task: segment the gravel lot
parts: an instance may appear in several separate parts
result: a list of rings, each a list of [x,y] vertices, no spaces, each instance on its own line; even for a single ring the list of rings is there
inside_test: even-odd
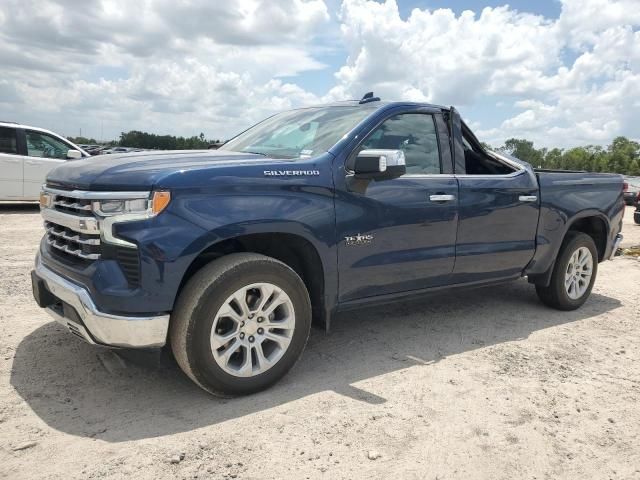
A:
[[[42,229],[36,206],[0,205],[0,446],[0,477],[15,479],[54,478],[344,478],[459,479],[587,478],[640,479],[640,261],[627,256],[602,264],[592,297],[579,311],[562,313],[541,306],[527,281],[435,297],[416,303],[340,315],[330,336],[315,329],[301,363],[284,380],[271,390],[250,397],[222,400],[208,396],[191,383],[174,365],[154,368],[120,360],[112,351],[90,347],[66,332],[37,307],[31,297],[29,274]],[[640,226],[633,225],[629,207],[624,225],[625,246],[640,245]]]

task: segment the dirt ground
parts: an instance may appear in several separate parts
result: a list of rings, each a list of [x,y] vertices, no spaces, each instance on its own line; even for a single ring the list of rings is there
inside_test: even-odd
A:
[[[0,477],[13,479],[102,478],[260,478],[541,479],[640,479],[640,260],[626,256],[601,264],[593,295],[582,309],[561,313],[542,306],[526,282],[437,296],[414,303],[340,314],[330,335],[314,329],[303,359],[285,379],[270,390],[254,396],[227,400],[212,398],[197,388],[175,366],[153,367],[122,361],[110,351],[88,346],[56,324],[32,301],[29,276],[42,227],[36,207],[0,205]],[[624,230],[626,246],[640,245],[640,226],[633,225],[628,207]]]

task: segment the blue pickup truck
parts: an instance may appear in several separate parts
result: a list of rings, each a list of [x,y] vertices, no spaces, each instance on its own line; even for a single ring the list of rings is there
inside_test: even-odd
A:
[[[328,328],[335,311],[416,297],[446,289],[494,284],[526,277],[544,304],[564,311],[579,308],[591,293],[599,262],[612,258],[619,242],[624,205],[621,175],[535,170],[524,161],[485,149],[454,109],[420,103],[386,102],[367,94],[363,99],[278,113],[245,131],[215,150],[144,152],[97,157],[67,163],[50,172],[39,201],[46,231],[40,246],[31,280],[36,301],[71,332],[93,344],[124,348],[169,347],[183,371],[206,391],[221,395],[245,394],[262,390],[284,376],[302,354],[313,321]]]

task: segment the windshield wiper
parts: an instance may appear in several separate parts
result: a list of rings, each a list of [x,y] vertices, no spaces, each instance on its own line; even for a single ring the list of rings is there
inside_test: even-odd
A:
[[[253,154],[261,155],[265,157],[269,157],[270,156],[265,153],[261,152],[257,152],[242,150],[242,153],[246,153]]]

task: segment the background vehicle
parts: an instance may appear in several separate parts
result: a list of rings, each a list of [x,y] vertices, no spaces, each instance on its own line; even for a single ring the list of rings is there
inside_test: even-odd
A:
[[[636,177],[625,177],[624,180],[625,187],[624,190],[624,200],[627,205],[635,205],[637,201],[638,195],[640,192],[640,178]]]
[[[0,122],[0,200],[15,200],[19,201],[38,200],[41,187],[48,172],[53,168],[69,160],[87,157],[89,154],[63,137],[44,129],[8,122]]]
[[[485,150],[454,109],[419,103],[384,103],[368,94],[363,100],[284,112],[256,125],[213,151],[148,152],[100,158],[51,171],[41,201],[46,230],[32,276],[35,300],[73,333],[92,343],[121,347],[154,348],[169,343],[182,370],[202,388],[221,395],[253,393],[274,383],[292,367],[306,345],[312,318],[328,327],[336,310],[416,297],[453,287],[491,285],[527,276],[545,304],[563,310],[577,309],[588,299],[600,262],[613,256],[619,242],[624,207],[621,175],[534,170],[526,162]]]
[[[137,150],[132,148],[126,147],[113,147],[102,151],[101,154],[109,154],[122,153],[126,153],[134,151],[138,151]]]
[[[636,199],[635,206],[636,204],[636,209],[634,212],[634,221],[635,223],[640,225],[640,192],[638,192]]]

